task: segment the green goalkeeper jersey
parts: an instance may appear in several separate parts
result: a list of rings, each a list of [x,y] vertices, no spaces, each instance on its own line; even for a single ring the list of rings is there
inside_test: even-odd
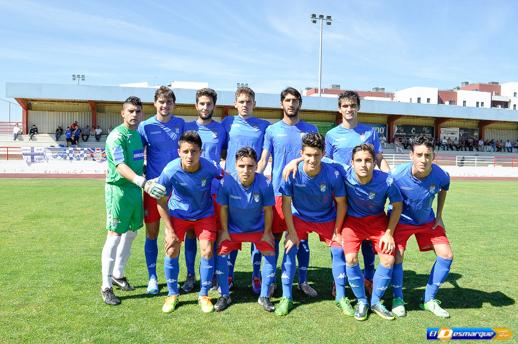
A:
[[[144,151],[142,142],[138,131],[129,129],[122,124],[112,130],[108,136],[106,142],[107,172],[106,179],[106,183],[121,186],[136,185],[126,179],[120,174],[116,170],[117,165],[123,163],[129,166],[136,174],[140,176],[143,174],[144,158]]]

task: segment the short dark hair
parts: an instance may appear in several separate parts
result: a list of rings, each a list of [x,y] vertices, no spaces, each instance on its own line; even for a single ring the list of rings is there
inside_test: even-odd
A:
[[[295,96],[299,101],[302,105],[302,97],[299,91],[296,89],[292,87],[287,87],[281,92],[280,96],[281,102],[285,99],[288,94]]]
[[[171,98],[173,101],[173,103],[176,103],[176,97],[173,91],[173,90],[166,86],[160,86],[155,92],[154,99],[155,103],[160,97]]]
[[[364,143],[354,147],[352,151],[352,160],[354,160],[354,157],[356,153],[361,151],[365,151],[369,152],[373,159],[375,159],[375,155],[374,148],[372,144],[368,144]]]
[[[302,138],[302,150],[306,147],[316,148],[321,150],[323,153],[325,146],[325,139],[323,135],[319,133],[306,133]]]
[[[357,102],[356,103],[359,110],[360,106],[360,98],[357,92],[349,90],[347,90],[345,91],[339,95],[338,100],[338,106],[340,109],[341,105],[341,101],[345,99],[353,100]]]
[[[255,93],[251,88],[247,87],[238,87],[235,92],[235,98],[237,101],[238,96],[242,94],[245,94],[249,96],[254,100],[255,100]]]
[[[142,102],[140,98],[135,96],[130,96],[123,102],[123,106],[129,104],[136,106],[138,106],[142,108]],[[77,121],[73,122],[76,123]]]
[[[196,91],[196,103],[197,103],[200,97],[205,96],[210,97],[215,105],[216,105],[217,101],[217,94],[215,90],[210,88],[203,88]]]
[[[238,150],[235,156],[236,164],[239,159],[241,159],[247,157],[253,159],[256,163],[257,161],[257,155],[255,151],[252,147],[246,146],[248,147],[243,147]]]
[[[411,151],[413,152],[415,146],[424,145],[427,147],[432,149],[433,152],[434,148],[434,143],[432,138],[428,136],[422,135],[418,136],[413,140],[413,141],[411,145]]]
[[[180,138],[178,142],[179,148],[183,142],[189,143],[195,145],[197,145],[201,150],[202,146],[202,142],[201,138],[197,132],[193,130],[188,130],[183,133]]]

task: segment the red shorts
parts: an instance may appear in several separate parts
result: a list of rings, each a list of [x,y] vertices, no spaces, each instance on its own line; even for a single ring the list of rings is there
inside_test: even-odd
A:
[[[181,241],[184,241],[185,233],[190,230],[194,230],[196,237],[200,240],[207,240],[213,242],[217,239],[217,228],[214,216],[207,217],[199,220],[193,221],[189,221],[178,218],[170,217],[175,233]]]
[[[449,244],[449,240],[446,236],[445,230],[442,226],[438,226],[434,229],[432,229],[435,220],[422,225],[397,224],[394,236],[398,249],[401,251],[405,250],[409,237],[414,234],[416,238],[420,251],[427,251],[432,250],[434,245],[439,244]]]
[[[221,205],[216,202],[216,194],[213,194],[212,196],[214,208],[214,215],[216,222],[216,226],[217,230],[221,230],[220,215],[220,213]]]
[[[282,233],[287,230],[287,226],[285,220],[284,215],[282,211],[282,196],[275,196],[275,205],[273,209],[273,210],[272,233],[277,234]]]
[[[301,219],[296,216],[293,216],[294,227],[295,227],[299,240],[308,240],[308,233],[314,232],[318,234],[320,238],[320,241],[325,242],[327,246],[334,247],[341,247],[340,243],[333,242],[332,239],[335,226],[335,221],[320,223],[308,222]]]
[[[225,255],[235,250],[241,250],[241,242],[250,242],[254,244],[260,252],[274,252],[275,250],[273,246],[262,240],[263,232],[254,232],[250,233],[234,233],[230,234],[231,240],[226,240],[221,243],[217,251],[219,255]]]
[[[145,191],[144,193],[143,201],[144,211],[144,222],[147,223],[153,223],[159,221],[160,221],[160,217],[159,213],[157,209],[157,200],[148,195]]]
[[[382,214],[358,218],[350,216],[346,216],[342,231],[342,236],[343,246],[345,254],[358,253],[360,249],[362,241],[369,240],[372,242],[374,248],[378,254],[384,254],[379,246],[379,242],[381,238],[385,233],[387,228],[388,222],[388,217],[384,213]],[[395,255],[395,250],[394,252],[390,255]]]

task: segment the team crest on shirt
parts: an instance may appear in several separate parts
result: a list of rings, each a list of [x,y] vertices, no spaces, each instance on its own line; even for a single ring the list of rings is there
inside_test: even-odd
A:
[[[179,128],[175,128],[176,133],[179,134],[180,132]]]
[[[375,198],[376,194],[375,192],[370,192],[368,196],[369,201],[370,200],[373,200]]]
[[[365,139],[365,135],[363,132],[360,136],[360,139],[363,143]]]
[[[201,186],[203,187],[207,186],[206,185],[207,180],[205,178],[201,180]]]
[[[258,193],[254,193],[253,196],[254,201],[257,203],[260,201],[260,194]]]
[[[434,193],[436,190],[436,186],[435,184],[431,184],[429,188],[429,192],[432,193]]]
[[[322,183],[321,185],[320,183],[320,191],[322,192],[326,192],[327,188],[326,184]]]
[[[218,136],[216,132],[213,132],[212,135],[212,136],[215,140]]]

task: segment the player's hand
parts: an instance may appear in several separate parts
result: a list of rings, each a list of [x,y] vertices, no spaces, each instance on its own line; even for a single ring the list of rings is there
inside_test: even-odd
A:
[[[267,233],[265,232],[260,240],[266,242],[272,246],[273,247],[275,247],[275,240],[273,234],[271,232]]]
[[[385,233],[380,239],[379,243],[379,247],[382,251],[382,253],[387,254],[391,254],[395,249],[395,242],[393,237],[390,233],[386,232]]]
[[[282,177],[284,181],[288,181],[289,176],[290,174],[291,173],[293,177],[295,177],[297,172],[298,167],[297,160],[292,160],[285,166],[282,173]]]
[[[217,247],[220,247],[221,243],[225,241],[230,241],[231,239],[229,234],[228,231],[222,231],[224,230],[220,231],[219,230],[217,242]]]
[[[298,237],[296,233],[291,233],[289,231],[286,235],[285,240],[285,250],[287,254],[294,246],[298,246],[299,245],[299,241]]]
[[[432,230],[436,229],[439,225],[440,226],[444,228],[445,228],[445,226],[443,222],[442,217],[437,217],[435,220],[435,222],[433,226],[432,225]]]
[[[170,229],[166,228],[165,233],[165,238],[164,236],[165,244],[165,250],[166,252],[178,242],[180,241],[173,228]]]
[[[166,190],[165,186],[161,185],[162,184],[157,183],[156,179],[153,179],[146,181],[143,188],[145,192],[155,199],[159,199],[165,196],[166,196]]]
[[[334,242],[340,245],[340,246],[344,246],[342,244],[342,237],[340,233],[336,233],[336,231],[333,235],[332,240],[332,242]]]

